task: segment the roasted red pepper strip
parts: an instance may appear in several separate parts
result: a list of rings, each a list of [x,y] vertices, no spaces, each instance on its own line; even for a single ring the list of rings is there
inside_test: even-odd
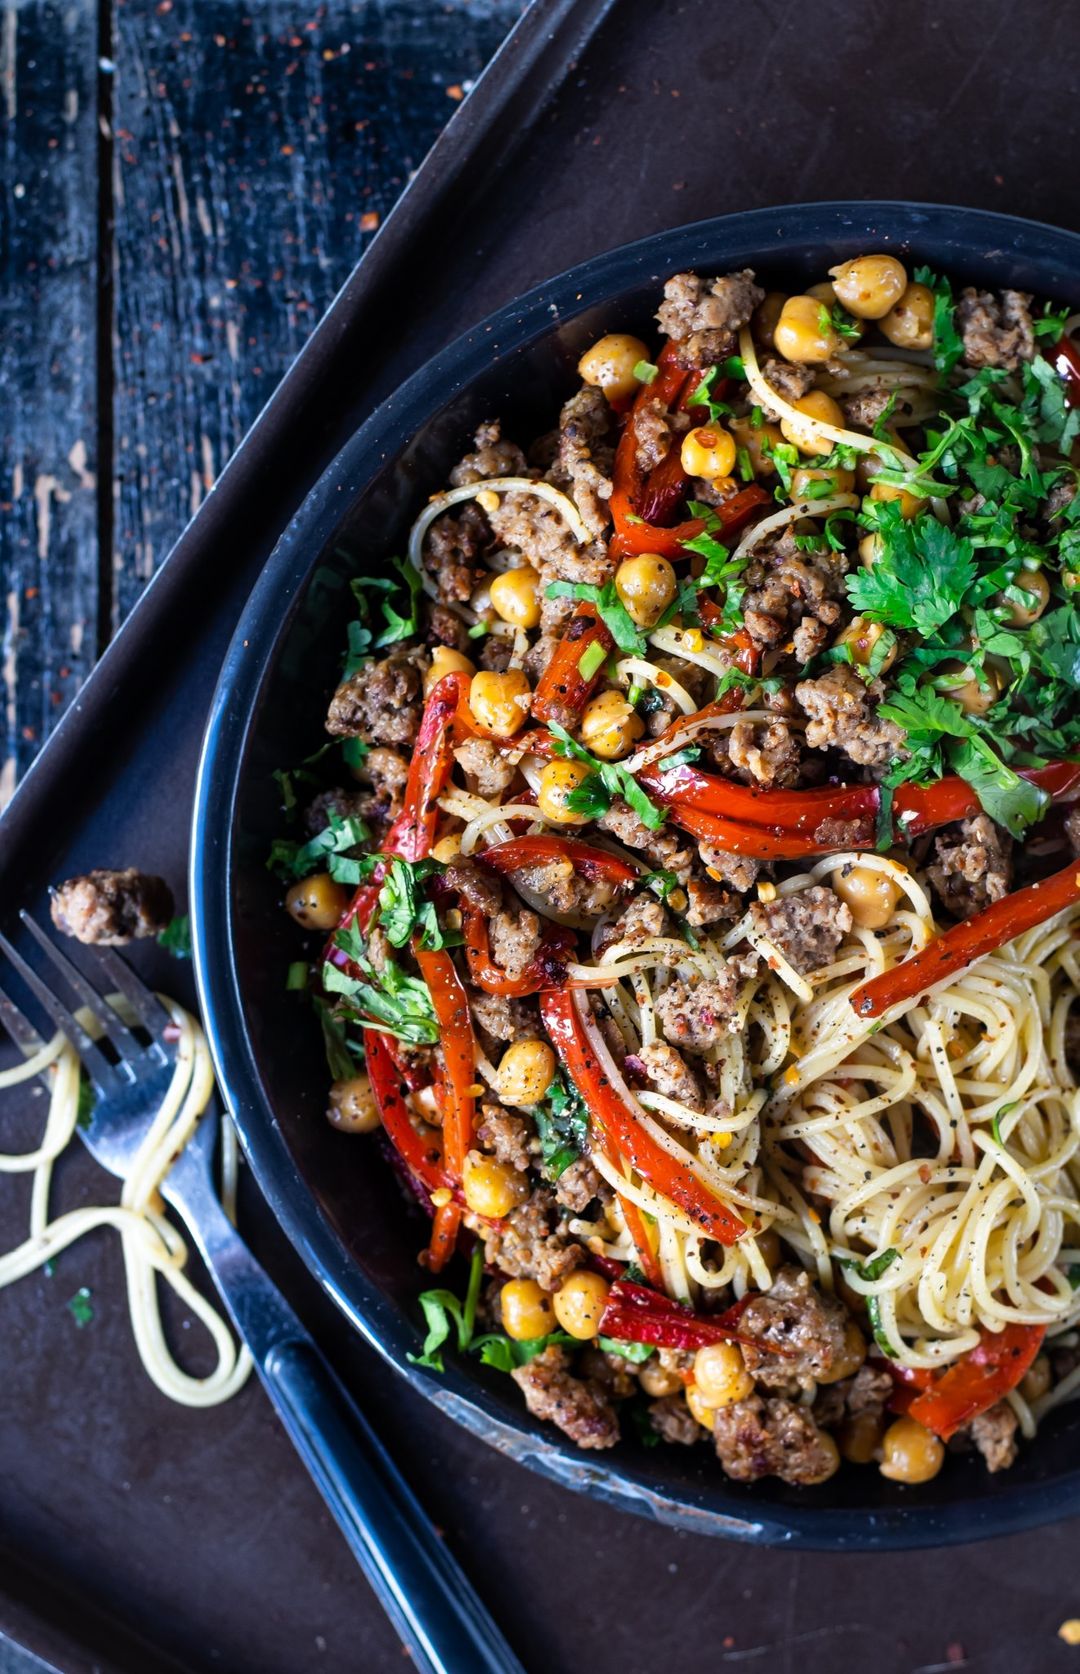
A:
[[[747,825],[675,803],[669,807],[669,816],[672,823],[696,837],[731,852],[751,856],[762,860],[799,858],[828,852],[835,844],[823,846],[810,837],[779,834],[761,827]]]
[[[428,1250],[421,1255],[420,1260],[432,1273],[440,1272],[453,1256],[463,1216],[463,1209],[456,1201],[451,1201],[435,1208]]]
[[[983,1330],[980,1343],[969,1353],[951,1365],[909,1405],[908,1415],[945,1441],[995,1404],[1018,1385],[1033,1363],[1045,1336],[1045,1326],[1010,1324],[998,1333]]]
[[[639,872],[616,856],[586,843],[565,837],[538,834],[514,839],[477,853],[476,858],[482,865],[505,875],[520,869],[553,861],[569,861],[577,872],[591,880],[602,878],[615,885],[631,884],[637,881]]]
[[[453,725],[466,706],[470,677],[465,671],[446,674],[435,686],[427,700],[410,763],[402,813],[394,823],[387,844],[388,850],[413,863],[426,856],[431,848],[439,816],[438,801],[448,783],[453,766]]]
[[[715,1315],[700,1315],[649,1288],[621,1278],[612,1285],[599,1326],[599,1333],[625,1342],[635,1342],[688,1351],[725,1341],[752,1343],[759,1348],[772,1347],[737,1329],[737,1322],[752,1298],[748,1295],[723,1313]]]
[[[532,713],[537,719],[571,726],[580,713],[597,682],[604,666],[602,661],[588,679],[581,674],[581,660],[592,645],[601,645],[606,657],[614,648],[614,641],[591,603],[583,602],[578,605],[538,682],[532,698]]]
[[[689,1167],[681,1164],[645,1132],[620,1096],[613,1090],[587,1037],[570,990],[565,988],[541,994],[540,1007],[547,1034],[585,1103],[591,1119],[599,1125],[608,1143],[659,1193],[667,1197],[717,1241],[732,1245],[747,1227],[729,1207],[718,1199]]]
[[[423,979],[428,987],[440,1032],[440,1046],[445,1069],[442,1134],[445,1165],[455,1180],[461,1181],[466,1154],[471,1146],[475,1120],[476,1045],[467,996],[450,955],[444,950],[424,950],[414,941],[413,952]]]
[[[1067,405],[1071,407],[1080,406],[1080,349],[1072,339],[1064,336],[1050,353],[1055,369],[1065,382],[1064,398]]]
[[[683,556],[686,544],[706,529],[702,519],[690,519],[667,529],[642,521],[631,522],[624,519],[621,526],[616,516],[616,532],[609,544],[609,554],[616,560],[639,554],[654,553],[671,559]],[[741,529],[755,512],[767,505],[768,495],[758,484],[752,484],[737,492],[714,509],[717,522],[710,531],[721,541]],[[615,493],[611,498],[615,517]]]
[[[1047,879],[1009,895],[963,923],[955,925],[910,958],[854,989],[849,1002],[859,1017],[878,1017],[898,1003],[914,998],[981,957],[997,949],[1080,900],[1080,858]]]
[[[663,1293],[665,1287],[660,1263],[649,1238],[646,1223],[638,1206],[629,1199],[619,1195],[618,1199],[626,1225],[637,1252],[638,1262],[650,1286]]]
[[[573,930],[544,921],[542,945],[520,976],[512,979],[491,956],[487,922],[480,908],[462,897],[460,903],[466,958],[472,982],[486,993],[510,997],[528,997],[544,989],[563,985],[566,981],[566,963],[575,957],[576,939]]]
[[[367,1070],[383,1128],[410,1173],[430,1191],[452,1187],[453,1183],[441,1160],[437,1146],[425,1140],[414,1125],[400,1089],[399,1078],[385,1040],[376,1030],[367,1030],[366,1035]]]
[[[714,600],[699,595],[698,611],[702,624],[710,633],[712,641],[730,653],[735,666],[750,677],[758,673],[761,659],[761,651],[745,628],[740,628],[732,633],[717,633],[713,631],[723,620],[723,610]],[[721,701],[728,712],[742,705],[744,695],[735,688]]]

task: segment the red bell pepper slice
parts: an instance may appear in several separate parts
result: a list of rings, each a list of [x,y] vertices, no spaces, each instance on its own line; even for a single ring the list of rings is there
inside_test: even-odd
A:
[[[1016,1388],[1036,1358],[1045,1336],[1045,1326],[1010,1324],[999,1332],[982,1331],[980,1344],[952,1364],[912,1401],[907,1409],[908,1415],[945,1441]]]
[[[1080,900],[1080,858],[1046,879],[1005,897],[965,922],[954,926],[909,959],[854,989],[849,1002],[859,1017],[878,1017],[896,1004],[914,998],[946,978],[1040,924]]]
[[[420,1255],[420,1261],[433,1273],[441,1271],[453,1256],[463,1216],[463,1209],[455,1200],[435,1207],[428,1249]]]
[[[442,1133],[445,1165],[455,1180],[461,1181],[466,1154],[471,1146],[475,1122],[476,1044],[467,996],[450,955],[444,950],[424,950],[414,942],[413,952],[423,979],[428,987],[440,1032],[440,1046],[445,1070]]]
[[[524,868],[555,861],[569,861],[577,872],[590,880],[603,879],[615,885],[629,885],[637,881],[639,872],[616,856],[584,842],[555,835],[538,834],[520,837],[491,847],[477,854],[476,858],[482,865],[505,875]]]
[[[1080,406],[1080,347],[1070,338],[1063,336],[1051,352],[1051,356],[1055,369],[1064,382],[1064,397],[1066,404],[1071,407]]]
[[[642,520],[628,521],[634,514],[623,511],[621,523],[617,514],[616,496],[613,491],[611,502],[616,531],[609,545],[609,555],[616,561],[626,557],[650,553],[673,559],[684,556],[686,543],[704,532],[706,525],[703,519],[689,519],[668,529]],[[735,493],[713,510],[716,523],[711,531],[721,540],[739,531],[757,511],[768,503],[768,496],[763,488],[756,484],[751,484]]]
[[[614,648],[614,641],[591,603],[582,602],[577,607],[538,682],[532,698],[532,713],[537,719],[569,726],[580,713],[599,679],[604,665],[600,664],[588,679],[581,674],[581,662],[590,647],[599,643],[606,657]]]
[[[405,789],[403,810],[394,823],[388,838],[387,850],[412,863],[430,853],[439,816],[438,799],[443,794],[452,772],[455,722],[462,731],[473,731],[466,714],[470,676],[462,670],[444,676],[429,693],[414,748]]]
[[[570,989],[562,988],[540,995],[541,1015],[548,1035],[576,1088],[584,1099],[591,1119],[597,1122],[607,1140],[657,1192],[667,1197],[714,1239],[730,1246],[747,1230],[741,1219],[709,1190],[689,1166],[683,1165],[646,1133],[624,1101],[612,1087],[590,1043]]]
[[[731,654],[734,665],[750,677],[758,674],[761,658],[761,651],[745,628],[741,628],[732,633],[715,632],[723,618],[723,609],[709,597],[699,597],[698,612],[702,623],[714,641]],[[727,712],[742,706],[744,694],[734,688],[722,701]]]
[[[571,929],[545,921],[542,931],[543,941],[530,963],[518,977],[512,979],[491,955],[487,922],[480,908],[462,898],[460,904],[466,959],[472,981],[486,993],[508,997],[528,997],[545,989],[563,985],[566,981],[566,964],[575,957],[576,939]]]
[[[634,1342],[692,1352],[702,1347],[726,1341],[744,1342],[760,1348],[772,1347],[737,1329],[738,1321],[752,1298],[748,1294],[722,1314],[702,1316],[647,1287],[620,1278],[612,1285],[599,1326],[600,1334],[625,1342]]]
[[[796,834],[788,835],[727,819],[676,803],[669,807],[669,816],[672,823],[699,839],[731,852],[764,860],[800,858],[827,852],[832,845],[822,845],[813,838]]]
[[[662,1293],[665,1287],[660,1263],[650,1241],[644,1217],[638,1206],[629,1199],[617,1194],[623,1217],[637,1253],[638,1263],[650,1286]]]
[[[453,1183],[442,1162],[438,1147],[424,1138],[414,1125],[400,1088],[398,1075],[384,1037],[370,1029],[366,1034],[367,1070],[384,1131],[409,1171],[429,1192],[451,1187]]]

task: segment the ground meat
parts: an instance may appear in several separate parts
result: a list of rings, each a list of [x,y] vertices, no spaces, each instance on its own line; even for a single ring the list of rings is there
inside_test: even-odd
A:
[[[800,665],[805,665],[824,648],[829,638],[829,626],[816,618],[806,616],[795,630],[792,642],[793,655]]]
[[[656,1015],[669,1042],[696,1051],[703,1051],[720,1041],[735,1029],[737,994],[735,979],[726,969],[722,978],[701,979],[695,982],[675,978],[657,999],[655,1005]]]
[[[608,1394],[596,1380],[581,1380],[569,1373],[567,1355],[560,1346],[552,1345],[510,1374],[523,1393],[527,1407],[534,1416],[553,1423],[582,1449],[599,1449],[614,1446],[619,1439],[618,1419]]]
[[[876,714],[871,705],[884,697],[884,686],[877,679],[867,686],[848,664],[836,664],[816,679],[800,681],[796,687],[796,698],[809,719],[805,735],[806,744],[813,749],[840,748],[857,765],[880,768],[887,766],[903,751],[905,736],[902,728]]]
[[[741,914],[741,904],[735,894],[710,878],[691,880],[687,887],[688,904],[685,915],[686,923],[696,928],[734,921]]]
[[[769,1291],[753,1298],[740,1319],[740,1332],[764,1345],[760,1349],[744,1341],[743,1350],[747,1368],[761,1385],[768,1388],[786,1388],[793,1383],[806,1387],[828,1372],[844,1348],[849,1315],[841,1302],[820,1292],[803,1269],[790,1265],[779,1270]]]
[[[569,861],[553,860],[542,864],[522,868],[515,874],[523,889],[542,897],[549,908],[556,912],[580,914],[587,917],[596,917],[611,904],[614,891],[613,884],[603,879],[590,879],[576,871]]]
[[[980,813],[937,835],[934,845],[935,861],[927,867],[928,876],[943,907],[956,918],[968,919],[1009,893],[1013,878],[1012,839],[1008,832],[999,827],[984,813]]]
[[[663,1441],[685,1445],[695,1444],[703,1438],[702,1429],[689,1409],[684,1394],[678,1393],[650,1401],[648,1410],[651,1426]]]
[[[601,1178],[588,1157],[581,1157],[561,1173],[555,1185],[555,1196],[558,1204],[579,1215],[583,1213],[604,1188]]]
[[[763,299],[764,293],[756,284],[751,269],[704,281],[694,273],[680,273],[668,279],[664,287],[664,299],[656,317],[663,332],[683,345],[683,358],[689,363],[707,366],[732,351],[735,334],[748,323],[754,310]]]
[[[613,411],[600,389],[584,385],[564,406],[560,415],[558,449],[548,479],[569,492],[592,535],[602,535],[610,520],[608,504],[612,490],[611,473],[613,457],[612,431]]]
[[[596,938],[596,950],[599,954],[617,943],[627,942],[633,948],[649,938],[664,936],[668,931],[667,914],[660,900],[650,893],[641,893],[633,898],[622,911]]]
[[[1011,1466],[1017,1457],[1016,1435],[1018,1420],[1013,1408],[1006,1401],[1000,1401],[972,1421],[966,1433],[984,1459],[989,1472],[993,1473]]]
[[[83,943],[114,946],[157,935],[167,926],[174,913],[174,900],[170,889],[162,878],[130,868],[120,870],[96,869],[66,881],[51,892],[51,914],[54,925],[63,933]]]
[[[693,851],[684,846],[685,840],[679,832],[669,829],[653,830],[646,826],[624,801],[616,799],[597,822],[598,828],[608,832],[628,848],[643,851],[657,869],[671,871],[684,886],[689,879],[694,859]]]
[[[831,552],[801,552],[795,544],[797,537],[789,525],[779,536],[765,541],[755,552],[746,572],[748,590],[744,602],[744,623],[756,643],[765,646],[777,646],[808,618],[829,629],[840,617],[845,564],[844,555]],[[807,629],[800,642],[804,650],[821,639],[817,629]]]
[[[1022,362],[1031,361],[1035,353],[1034,329],[1029,307],[1032,298],[1028,294],[1006,289],[998,300],[990,293],[968,288],[962,292],[957,308],[957,322],[964,344],[964,363],[973,368],[992,367],[1016,371]]]
[[[360,794],[358,805],[359,815],[379,826],[386,826],[401,813],[409,768],[408,760],[396,750],[378,745],[370,750],[356,770],[358,778],[370,788]]]
[[[728,758],[732,766],[751,783],[766,787],[789,787],[798,783],[801,757],[799,744],[786,721],[754,722],[741,718],[727,733]]]
[[[594,1381],[615,1401],[624,1400],[633,1395],[638,1387],[629,1364],[623,1356],[613,1353],[608,1353],[591,1344],[578,1351],[576,1369],[579,1375]]]
[[[470,987],[469,992],[470,1009],[477,1024],[492,1041],[510,1042],[536,1037],[540,1034],[539,1017],[535,1002],[488,994]]]
[[[872,431],[875,424],[889,405],[894,393],[888,390],[877,390],[871,389],[843,397],[840,403],[846,420],[850,425]]]
[[[787,403],[792,404],[805,395],[814,384],[816,369],[811,366],[795,364],[769,357],[760,367],[764,381]],[[779,410],[763,402],[762,409],[765,417],[774,421],[780,418]]]
[[[344,789],[339,787],[321,792],[308,804],[303,813],[303,825],[305,833],[309,838],[318,835],[330,825],[332,815],[338,819],[364,819],[367,798],[364,792]]]
[[[642,1048],[637,1055],[644,1067],[649,1080],[659,1093],[697,1110],[703,1109],[705,1101],[700,1083],[677,1050],[663,1041],[656,1040]]]
[[[454,750],[455,758],[465,773],[470,788],[483,798],[497,799],[511,782],[516,768],[489,738],[475,737],[467,740]]]
[[[532,959],[541,943],[540,922],[538,915],[529,909],[502,911],[496,914],[489,925],[489,940],[492,957],[512,981],[520,977]]]
[[[699,856],[710,874],[718,874],[721,881],[731,884],[733,888],[745,892],[753,887],[761,868],[761,863],[752,857],[735,854],[716,847],[703,838],[698,845]]]
[[[827,815],[814,829],[814,839],[824,849],[841,850],[859,846],[866,838],[866,821],[858,819],[846,820]]]
[[[475,501],[467,501],[459,511],[442,515],[433,522],[426,537],[425,564],[436,583],[440,602],[445,605],[467,603],[483,574],[480,556],[491,543],[491,530],[483,511]]]
[[[422,710],[422,653],[414,650],[368,664],[341,683],[331,701],[325,729],[334,736],[359,737],[378,745],[411,745],[416,738]]]
[[[519,552],[525,560],[538,569],[545,580],[557,577],[575,582],[601,584],[607,579],[609,568],[605,546],[600,541],[579,550],[572,532],[559,509],[548,501],[526,491],[514,490],[500,496],[499,506],[488,514],[491,527],[502,544]],[[545,569],[554,573],[551,578],[544,576]]]
[[[512,1113],[493,1103],[486,1103],[481,1106],[480,1117],[476,1130],[476,1138],[479,1146],[516,1170],[526,1172],[530,1163],[529,1141],[531,1136],[530,1127],[522,1116]]]
[[[477,661],[480,669],[501,673],[509,667],[513,654],[513,641],[509,637],[500,635],[488,635],[482,642]]]
[[[635,462],[639,472],[647,473],[660,464],[667,454],[676,430],[676,415],[670,414],[666,404],[658,399],[649,399],[636,409],[634,422],[636,443]]]
[[[486,1250],[489,1262],[506,1276],[535,1278],[545,1291],[554,1291],[570,1271],[581,1265],[585,1258],[585,1251],[567,1230],[565,1223],[558,1213],[554,1193],[547,1185],[539,1185],[525,1204],[513,1210],[501,1222],[488,1224],[485,1228]]]
[[[852,1379],[843,1381],[838,1387],[844,1391],[845,1408],[848,1415],[855,1416],[870,1413],[880,1417],[894,1392],[895,1385],[891,1374],[880,1365],[866,1360]]]
[[[736,1481],[753,1481],[772,1474],[793,1485],[807,1485],[824,1480],[836,1467],[836,1454],[806,1408],[783,1398],[764,1399],[756,1395],[717,1411],[714,1421],[714,1439],[717,1456],[726,1474]]]
[[[428,624],[426,638],[429,645],[442,645],[464,653],[469,649],[468,626],[461,616],[448,606],[437,602],[427,601],[428,615]]]
[[[449,481],[455,487],[472,484],[485,479],[526,474],[525,454],[513,443],[502,439],[500,420],[492,420],[481,425],[475,434],[475,451],[467,453],[456,467],[450,472]]]
[[[817,885],[768,903],[756,902],[751,904],[750,911],[756,930],[776,945],[787,960],[796,970],[804,974],[817,969],[831,960],[852,924],[850,908],[827,886]]]
[[[487,917],[492,917],[502,906],[502,892],[499,881],[470,858],[459,856],[448,865],[443,876],[444,887],[455,891]]]

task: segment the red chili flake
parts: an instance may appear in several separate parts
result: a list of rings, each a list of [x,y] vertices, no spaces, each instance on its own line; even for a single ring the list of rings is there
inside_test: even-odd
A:
[[[448,97],[455,101],[463,100],[464,94],[463,88],[458,84],[452,84],[447,86],[445,90]]]
[[[362,214],[360,218],[360,228],[362,232],[372,232],[376,230],[380,223],[380,216],[378,212],[370,211]]]

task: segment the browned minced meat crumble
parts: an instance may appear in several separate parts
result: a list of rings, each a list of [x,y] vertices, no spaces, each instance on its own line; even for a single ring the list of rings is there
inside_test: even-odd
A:
[[[65,934],[87,944],[121,946],[133,940],[156,936],[167,927],[174,913],[174,901],[170,889],[162,878],[130,868],[119,870],[97,869],[65,881],[52,891],[51,912],[54,925]]]
[[[430,523],[422,550],[428,584],[415,637],[373,654],[338,684],[325,724],[332,738],[358,741],[351,784],[320,790],[303,813],[309,838],[341,818],[365,821],[376,849],[401,811],[433,657],[453,653],[475,671],[522,670],[533,690],[569,626],[576,600],[548,592],[554,582],[595,588],[609,580],[612,480],[621,419],[600,389],[585,383],[564,402],[555,430],[527,448],[487,416],[448,481],[454,488],[510,476],[548,483],[572,496],[588,537],[579,540],[549,500],[514,489],[449,506]],[[681,1102],[721,1123],[728,1116],[717,1067],[740,1022],[740,990],[764,961],[812,980],[829,967],[854,926],[850,904],[829,884],[787,880],[795,868],[729,851],[667,823],[655,830],[617,793],[594,822],[569,834],[616,846],[666,881],[663,893],[643,886],[614,900],[612,887],[546,861],[501,879],[471,858],[448,856],[441,899],[471,905],[484,916],[493,964],[514,984],[543,950],[546,909],[583,934],[594,958],[656,944],[655,1038],[632,1054],[600,997],[590,999],[597,1025],[631,1087]],[[811,1276],[774,1234],[769,1289],[752,1295],[738,1324],[746,1391],[713,1411],[692,1404],[693,1356],[664,1350],[640,1364],[573,1343],[553,1342],[512,1371],[529,1411],[589,1451],[611,1448],[620,1436],[620,1409],[631,1402],[661,1439],[684,1446],[711,1437],[723,1471],[743,1483],[771,1475],[805,1487],[824,1481],[838,1465],[835,1438],[857,1433],[864,1458],[879,1457],[895,1384],[853,1298]],[[768,679],[747,715],[695,739],[702,769],[752,789],[780,790],[838,783],[877,785],[909,756],[904,729],[879,710],[889,691],[888,673],[829,658],[853,618],[846,582],[859,561],[854,523],[829,544],[810,519],[758,540],[741,576],[741,626]],[[531,1109],[503,1102],[489,1084],[478,1101],[473,1156],[509,1170],[517,1195],[482,1231],[486,1273],[480,1320],[497,1328],[503,1286],[526,1279],[549,1298],[593,1260],[571,1222],[612,1197],[589,1145],[555,1178],[545,1172],[542,1135]],[[843,366],[800,363],[777,352],[764,289],[750,270],[714,277],[681,272],[666,281],[656,323],[685,366],[708,376],[736,353],[741,329],[754,333],[763,380],[778,402],[795,403]],[[934,832],[914,854],[943,923],[967,920],[1010,892],[1019,855],[1006,829],[981,812]],[[53,903],[56,921],[84,939],[122,940],[169,916],[152,878],[95,872],[63,886]],[[1012,375],[1037,352],[1030,296],[964,290],[955,309],[966,375],[986,366]],[[454,744],[454,784],[487,801],[531,794],[505,741],[477,735]],[[538,1002],[468,988],[475,1038],[493,1065],[513,1042],[545,1038]],[[644,475],[675,459],[691,426],[690,415],[644,392],[636,415],[636,468]],[[521,647],[507,633],[469,631],[496,621],[483,592],[498,571],[534,570],[539,613]],[[1016,1413],[1002,1402],[977,1418],[954,1445],[976,1449],[994,1472],[1016,1456]],[[723,936],[744,921],[753,928],[706,975],[675,969],[680,936]],[[912,408],[872,387],[841,397],[843,424],[865,432]],[[658,683],[638,703],[636,739],[648,743],[681,718],[681,704]],[[689,659],[650,650],[649,657],[701,707],[715,696],[715,677]],[[813,833],[817,842],[841,852],[865,837],[859,822],[828,818]],[[685,499],[718,508],[740,485],[691,476]],[[738,418],[777,421],[781,407],[728,391]],[[1047,517],[1068,508],[1072,484],[1057,484],[1047,502]],[[729,1289],[697,1299],[699,1308],[725,1309],[735,1299]],[[368,953],[374,968],[395,954],[376,932]],[[548,718],[576,730],[581,716],[556,704]],[[1068,1029],[1069,1054],[1080,1068],[1080,1017]],[[431,1047],[407,1050],[410,1066],[430,1064]],[[1080,813],[1065,831],[1080,853]],[[439,829],[461,833],[461,818]]]

